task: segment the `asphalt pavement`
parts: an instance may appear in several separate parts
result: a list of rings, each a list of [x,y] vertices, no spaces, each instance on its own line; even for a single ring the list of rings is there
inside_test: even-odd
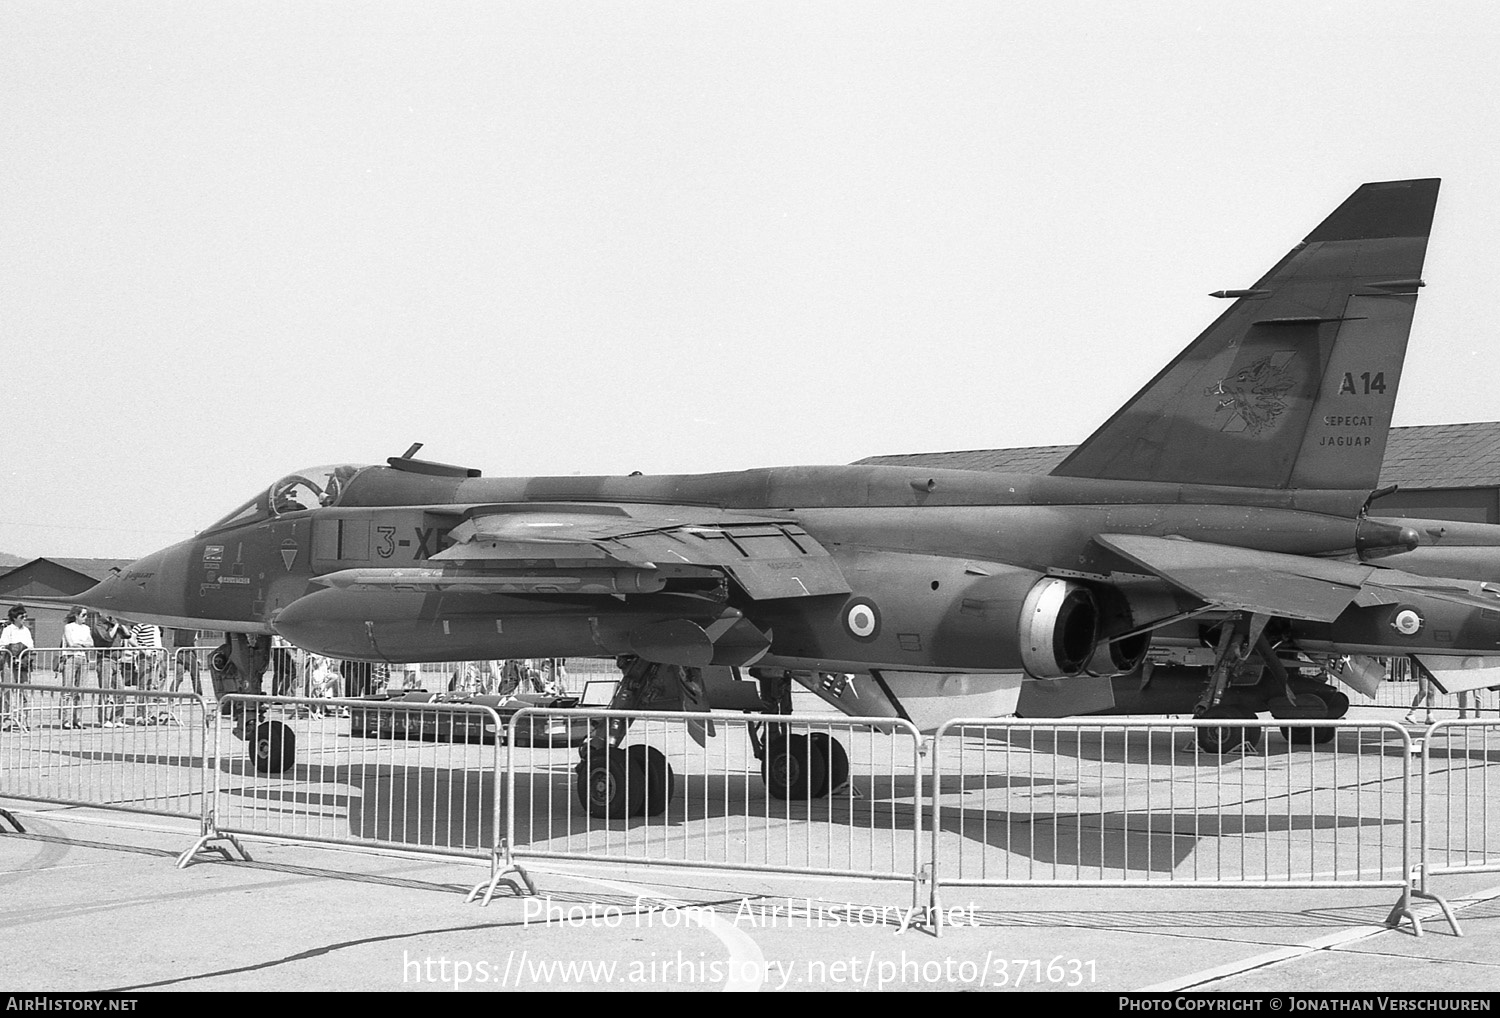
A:
[[[483,864],[336,848],[251,842],[252,861],[204,861],[177,870],[175,859],[197,834],[189,821],[142,819],[73,807],[8,803],[28,832],[0,835],[0,938],[5,943],[3,989],[32,991],[301,990],[431,990],[469,992],[595,988],[665,990],[856,990],[982,989],[996,991],[1500,991],[1500,874],[1463,874],[1442,881],[1465,935],[1456,937],[1433,904],[1418,903],[1425,935],[1383,925],[1393,902],[1391,889],[980,888],[950,891],[943,934],[904,925],[912,888],[897,882],[554,862],[531,866],[539,895],[522,897],[505,887],[487,907],[464,902],[470,888],[489,875]]]

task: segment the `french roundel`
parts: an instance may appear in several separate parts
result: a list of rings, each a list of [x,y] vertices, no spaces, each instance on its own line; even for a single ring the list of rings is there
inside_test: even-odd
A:
[[[856,598],[847,603],[844,609],[843,622],[848,632],[858,640],[873,640],[880,630],[880,616],[876,605],[871,601],[861,598]]]
[[[1391,624],[1399,633],[1405,636],[1415,636],[1422,628],[1424,620],[1419,612],[1411,608],[1403,608],[1396,613]]]

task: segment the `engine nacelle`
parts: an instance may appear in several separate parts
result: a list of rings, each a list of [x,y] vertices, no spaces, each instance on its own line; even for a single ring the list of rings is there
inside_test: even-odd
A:
[[[1150,631],[1117,640],[1100,640],[1088,662],[1086,670],[1089,674],[1099,676],[1125,675],[1135,671],[1146,657],[1152,643]]]
[[[1089,588],[1073,581],[1052,577],[1045,577],[1033,585],[1025,596],[1019,620],[1019,633],[1021,656],[1026,671],[1035,678],[1059,678],[1078,674],[1090,660],[1098,640],[1100,613],[1094,596]]]

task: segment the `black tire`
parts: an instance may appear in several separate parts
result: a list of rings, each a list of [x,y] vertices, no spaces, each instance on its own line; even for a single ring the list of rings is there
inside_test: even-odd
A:
[[[1339,719],[1346,716],[1350,708],[1351,704],[1348,696],[1336,689],[1330,689],[1326,691],[1318,691],[1317,696],[1325,702],[1328,710],[1327,717],[1331,719]]]
[[[839,741],[826,732],[815,732],[810,735],[810,740],[817,746],[825,761],[828,773],[826,792],[831,793],[843,787],[848,780],[850,767],[847,752]]]
[[[1320,745],[1332,741],[1336,734],[1336,730],[1332,728],[1296,728],[1282,727],[1280,731],[1288,743],[1293,746]],[[1313,708],[1322,708],[1322,718],[1339,717],[1343,714],[1335,714],[1322,693],[1297,692],[1296,697],[1299,708],[1307,710],[1311,714]],[[1335,691],[1329,691],[1344,700],[1343,710],[1348,711],[1348,699]]]
[[[821,796],[827,792],[827,764],[820,747],[806,736],[794,735],[768,743],[762,766],[763,775],[769,794],[774,798],[786,800],[801,800]]]
[[[669,802],[675,792],[675,775],[661,752],[653,747],[638,744],[628,747],[626,751],[633,764],[639,767],[645,776],[643,801],[639,811],[641,815],[656,816],[666,811]]]
[[[1256,727],[1225,726],[1221,727],[1205,727],[1196,729],[1196,741],[1201,751],[1213,755],[1222,755],[1230,753],[1244,745],[1253,748],[1258,747],[1263,729]],[[1198,716],[1202,719],[1246,720],[1255,717],[1251,712],[1232,707],[1217,706]]]
[[[276,721],[266,721],[256,727],[251,745],[251,756],[255,769],[260,773],[282,774],[295,764],[296,744],[295,732],[283,723]]]
[[[613,748],[598,752],[590,753],[579,764],[577,770],[576,793],[580,802],[592,817],[599,819],[624,819],[639,813],[644,799],[647,780],[644,769],[621,749]]]

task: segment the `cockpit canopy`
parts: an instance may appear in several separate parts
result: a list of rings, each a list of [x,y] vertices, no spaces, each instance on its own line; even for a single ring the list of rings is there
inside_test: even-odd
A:
[[[306,510],[340,505],[350,483],[355,476],[370,467],[361,463],[308,468],[283,477],[253,498],[207,528],[207,532],[255,523]]]

